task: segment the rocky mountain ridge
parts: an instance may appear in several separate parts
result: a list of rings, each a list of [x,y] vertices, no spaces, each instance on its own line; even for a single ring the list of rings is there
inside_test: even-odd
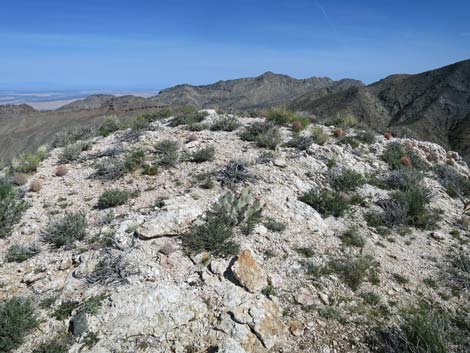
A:
[[[55,346],[58,352],[182,352],[260,353],[275,352],[385,352],[393,344],[406,344],[403,312],[426,298],[461,323],[470,317],[467,273],[454,273],[452,254],[468,254],[470,219],[464,212],[463,199],[449,193],[450,180],[468,181],[470,171],[460,157],[432,143],[372,134],[363,131],[302,123],[223,115],[210,110],[183,117],[146,116],[147,125],[119,131],[110,119],[100,127],[101,136],[69,142],[50,151],[36,168],[18,159],[6,173],[6,178],[20,185],[17,196],[4,191],[1,202],[28,202],[29,208],[20,211],[22,216],[0,235],[0,320],[8,319],[8,308],[18,300],[32,311],[20,313],[33,324],[5,332],[0,321],[0,346],[5,352],[38,353]],[[451,333],[463,341],[444,341],[448,352],[463,353],[469,341],[464,324]],[[414,215],[399,199],[418,189],[423,191],[424,205]],[[450,339],[440,325],[434,333]],[[392,212],[389,200],[393,200],[401,207]]]

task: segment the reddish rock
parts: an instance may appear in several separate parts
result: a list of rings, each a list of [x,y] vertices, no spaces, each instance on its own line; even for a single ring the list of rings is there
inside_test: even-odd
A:
[[[333,133],[333,135],[337,138],[345,136],[345,131],[341,128],[336,128]]]
[[[409,167],[413,166],[412,165],[412,161],[410,157],[408,156],[403,156],[400,160],[399,162],[404,166]]]
[[[304,128],[303,124],[299,120],[295,120],[292,124],[292,129],[294,132],[298,132],[302,130]]]
[[[234,273],[235,277],[240,283],[244,287],[250,292],[255,293],[260,291],[268,285],[267,279],[266,275],[260,265],[256,261],[253,257],[251,251],[245,248],[239,255],[236,261],[232,267],[232,272]]]
[[[60,166],[58,166],[55,171],[55,175],[59,177],[65,176],[68,172],[68,170],[66,166],[62,165]]]
[[[385,132],[384,134],[384,138],[387,140],[391,140],[393,137],[392,133],[390,132]]]
[[[196,134],[192,134],[188,136],[187,141],[189,142],[193,142],[198,140],[198,136]]]

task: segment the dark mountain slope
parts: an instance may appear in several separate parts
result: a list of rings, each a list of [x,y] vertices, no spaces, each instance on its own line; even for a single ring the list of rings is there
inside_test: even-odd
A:
[[[309,93],[293,101],[290,106],[294,109],[308,111],[315,114],[321,119],[329,119],[339,113],[352,113],[367,125],[377,129],[393,129],[404,132],[413,137],[432,141],[462,153],[469,160],[470,131],[469,127],[470,109],[470,59],[438,69],[415,75],[393,75],[366,87],[354,88],[322,98],[318,98],[313,94]]]

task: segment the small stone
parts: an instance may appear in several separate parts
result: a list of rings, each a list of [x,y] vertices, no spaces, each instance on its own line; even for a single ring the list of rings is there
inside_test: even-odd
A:
[[[293,320],[289,321],[289,330],[291,333],[293,335],[297,337],[303,335],[304,331],[304,327],[302,323],[300,321],[296,320]]]
[[[274,165],[280,168],[286,168],[287,166],[287,164],[285,160],[283,159],[275,159],[273,162]]]
[[[320,292],[318,295],[320,299],[324,305],[329,305],[330,303],[329,304],[329,299],[328,295],[325,294]]]
[[[407,167],[411,167],[412,165],[412,161],[410,157],[408,156],[404,156],[399,160],[400,164]]]
[[[305,288],[301,288],[295,296],[295,298],[296,302],[302,305],[307,306],[315,305],[320,303],[320,302],[309,289]]]
[[[445,237],[443,233],[437,232],[433,232],[430,234],[432,238],[438,241],[441,241],[445,239]]]
[[[210,264],[210,268],[211,272],[222,277],[225,272],[227,268],[227,264],[226,261],[217,259],[213,260],[212,260]]]
[[[268,231],[266,227],[263,225],[259,224],[257,225],[256,225],[254,229],[254,233],[260,235],[266,235]]]
[[[73,260],[71,258],[67,258],[62,260],[59,266],[59,270],[65,270],[69,269],[73,267]]]
[[[253,257],[251,251],[248,249],[244,249],[239,255],[236,261],[232,267],[232,271],[235,277],[240,283],[244,287],[251,293],[255,293],[260,291],[268,285],[267,278],[263,270]]]
[[[78,313],[73,316],[70,320],[69,325],[69,332],[71,332],[73,336],[78,337],[79,337],[83,334],[88,330],[88,325],[86,315],[87,314],[83,311],[79,311]]]
[[[333,133],[333,135],[337,138],[345,136],[345,132],[344,130],[340,128],[336,128]]]

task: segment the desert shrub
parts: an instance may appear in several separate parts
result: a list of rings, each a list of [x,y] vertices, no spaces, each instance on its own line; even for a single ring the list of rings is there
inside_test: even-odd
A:
[[[274,232],[281,232],[285,231],[287,227],[286,224],[283,223],[275,220],[276,219],[271,218],[267,218],[263,223],[264,226],[268,229]]]
[[[222,116],[215,120],[210,127],[210,130],[215,131],[225,131],[230,132],[235,130],[239,128],[241,124],[240,125],[240,121],[236,117]]]
[[[64,334],[54,337],[42,343],[33,350],[32,353],[68,353],[70,344],[71,346],[72,340],[68,334],[64,333]]]
[[[286,146],[293,148],[295,148],[302,151],[307,151],[313,143],[314,142],[312,138],[313,137],[308,136],[300,135],[297,134],[293,136],[291,140],[287,142]]]
[[[108,190],[103,193],[100,197],[97,204],[97,209],[105,209],[114,207],[122,205],[126,203],[135,193],[129,191],[116,189],[111,189],[113,190]]]
[[[43,237],[44,240],[57,248],[63,247],[67,249],[72,247],[75,241],[82,241],[86,236],[88,224],[86,219],[86,215],[82,212],[72,213],[67,211],[63,217],[51,222],[46,228]]]
[[[193,176],[192,180],[192,184],[193,186],[197,186],[204,189],[212,189],[215,187],[215,183],[212,179],[212,174],[208,173],[200,173],[202,174],[197,174]]]
[[[256,163],[261,164],[268,164],[274,162],[274,161],[276,158],[275,154],[273,152],[269,151],[262,151],[258,156],[256,160]]]
[[[330,174],[331,184],[334,189],[340,191],[353,191],[367,182],[366,178],[360,173],[350,169],[345,169],[339,173],[335,173],[331,172]]]
[[[412,148],[403,145],[398,142],[393,142],[388,145],[386,149],[382,155],[382,159],[389,164],[392,169],[398,169],[403,167],[401,160],[404,157],[410,157],[412,167],[421,170],[427,170],[428,168],[426,162],[421,159]]]
[[[24,337],[40,324],[35,313],[32,301],[30,299],[19,297],[14,297],[0,303],[0,352],[10,352],[16,349],[23,343]]]
[[[223,186],[227,186],[231,187],[237,184],[244,182],[250,181],[254,179],[254,177],[249,170],[246,163],[238,160],[239,161],[232,161],[225,167],[216,174],[216,178]]]
[[[393,353],[452,353],[450,352],[462,353],[466,351],[470,342],[469,335],[470,331],[468,325],[459,325],[459,316],[451,313],[427,303],[419,303],[418,305],[405,308],[402,310],[401,319],[399,325],[378,331],[378,339],[374,341],[374,345],[378,344],[380,352]]]
[[[293,113],[281,108],[273,108],[267,111],[267,119],[272,122],[278,125],[285,125],[291,122],[292,121]]]
[[[256,139],[256,143],[258,147],[267,148],[274,150],[282,143],[282,135],[280,131],[277,127],[273,126],[267,130],[257,135]]]
[[[121,178],[125,174],[126,170],[125,162],[118,157],[111,157],[105,158],[99,160],[94,164],[95,172],[93,177],[97,179],[108,180],[115,180]]]
[[[78,160],[80,156],[81,152],[85,151],[89,149],[90,149],[90,143],[80,141],[73,143],[65,146],[59,157],[60,162],[64,163],[71,162]]]
[[[179,149],[180,147],[178,142],[171,140],[163,140],[156,145],[156,151],[158,155],[158,159],[157,164],[164,167],[174,167],[178,163],[179,157]]]
[[[350,148],[358,148],[360,145],[359,140],[355,137],[357,136],[343,136],[339,138],[338,143],[344,145],[348,145],[352,147]]]
[[[389,188],[396,189],[403,191],[409,190],[414,188],[419,187],[424,177],[423,173],[414,169],[406,168],[398,168],[400,169],[393,170],[387,175],[384,181]]]
[[[470,290],[470,256],[466,251],[461,250],[461,251],[452,253],[448,255],[448,267],[447,265],[444,272],[444,276],[449,283],[452,288],[458,291],[466,291]]]
[[[109,253],[100,259],[91,273],[85,278],[89,284],[99,284],[104,286],[119,285],[128,283],[128,277],[137,273],[125,260],[123,254],[116,256]]]
[[[319,145],[323,145],[329,140],[329,136],[325,133],[321,127],[316,127],[311,129],[311,137],[314,143]]]
[[[57,320],[63,320],[67,319],[71,317],[73,311],[79,306],[79,302],[75,301],[64,301],[56,308],[52,314],[52,318],[53,317]]]
[[[36,255],[40,253],[40,249],[38,245],[33,243],[29,245],[13,245],[8,248],[6,252],[5,259],[8,262],[15,262],[19,263],[23,262]]]
[[[200,112],[193,110],[191,111],[186,111],[180,112],[169,122],[169,126],[174,127],[182,125],[193,125],[199,123],[200,123],[204,120],[208,113],[204,112]]]
[[[99,136],[100,135],[104,137],[108,136],[114,132],[120,130],[124,127],[120,120],[116,117],[115,116],[111,116],[106,118],[98,129]]]
[[[183,243],[186,249],[190,252],[197,253],[205,250],[216,256],[220,256],[225,257],[237,254],[240,246],[232,240],[235,227],[239,227],[244,234],[249,234],[255,225],[261,218],[262,207],[259,201],[255,200],[248,189],[244,189],[240,194],[236,196],[230,192],[219,199],[206,214],[203,222],[198,224],[193,227],[190,234],[184,236]]]
[[[93,138],[96,134],[94,127],[75,127],[77,128],[72,128],[56,134],[52,143],[52,147],[63,147],[81,140],[87,140]]]
[[[295,249],[297,253],[303,257],[308,258],[310,258],[314,256],[315,255],[315,251],[311,248],[307,247],[300,247]]]
[[[363,299],[366,304],[374,306],[380,304],[381,300],[381,299],[380,295],[376,293],[371,291],[366,291],[368,292],[363,292],[359,293],[359,296]]]
[[[23,200],[19,199],[16,191],[12,184],[5,178],[0,178],[0,238],[4,238],[10,236],[14,226],[21,220],[21,218],[28,206],[27,202]]]
[[[326,217],[330,216],[339,217],[343,216],[346,210],[350,209],[350,203],[344,196],[337,192],[324,190],[325,191],[320,191],[312,189],[300,197],[299,200],[307,204],[317,210],[322,216]]]
[[[142,173],[145,175],[154,176],[158,174],[158,165],[154,163],[147,163],[143,165],[143,169]]]
[[[370,130],[366,130],[361,132],[356,135],[356,139],[361,142],[365,144],[372,144],[376,142],[376,136],[374,132]]]
[[[125,156],[124,166],[125,170],[129,172],[132,172],[143,166],[145,161],[145,152],[143,149],[139,148],[128,153],[126,157]]]
[[[454,169],[448,166],[440,166],[435,169],[439,181],[449,195],[454,198],[459,198],[464,204],[464,208],[470,207],[470,179],[466,176],[459,173]]]
[[[208,146],[197,150],[190,154],[190,161],[193,162],[197,163],[201,163],[213,160],[215,156],[215,147],[213,146]]]
[[[262,134],[274,127],[273,123],[266,121],[262,121],[264,122],[255,122],[245,127],[243,131],[240,134],[240,138],[245,141],[255,142],[260,134]]]
[[[334,273],[340,276],[349,287],[353,290],[357,290],[363,282],[368,281],[372,283],[377,283],[378,279],[378,270],[379,264],[370,255],[360,255],[356,256],[347,256],[343,258],[336,258],[329,261],[326,266],[323,272],[326,274],[329,273]]]
[[[351,246],[355,247],[362,248],[365,246],[366,240],[363,236],[359,234],[359,231],[357,227],[352,227],[348,229],[342,234],[341,239],[342,243],[347,246]]]
[[[359,122],[357,118],[353,115],[348,113],[341,113],[343,114],[338,113],[335,118],[334,121],[334,125],[342,127],[353,127],[357,126]]]
[[[47,158],[48,153],[46,147],[39,147],[36,152],[30,153],[23,153],[17,158],[11,161],[10,167],[13,172],[24,173],[32,173],[37,171],[37,169],[42,161]]]

